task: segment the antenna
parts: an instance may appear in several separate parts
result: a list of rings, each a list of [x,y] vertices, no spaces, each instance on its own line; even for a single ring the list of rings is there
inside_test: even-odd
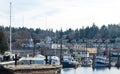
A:
[[[12,42],[11,30],[11,10],[12,2],[10,2],[10,48],[10,52],[12,52],[12,48],[11,47],[12,47],[11,40]]]
[[[45,23],[46,31],[48,29],[47,24],[47,15],[45,18]]]
[[[22,21],[22,25],[24,28],[24,16],[23,14]]]

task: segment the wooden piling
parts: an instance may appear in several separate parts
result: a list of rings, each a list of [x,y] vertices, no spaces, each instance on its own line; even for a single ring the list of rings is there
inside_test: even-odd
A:
[[[108,67],[111,68],[111,50],[109,50],[109,63]]]
[[[118,53],[118,57],[116,65],[116,67],[118,67],[119,69],[120,65],[120,61],[119,50]]]
[[[92,68],[95,69],[95,59],[96,57],[94,53],[93,57]]]

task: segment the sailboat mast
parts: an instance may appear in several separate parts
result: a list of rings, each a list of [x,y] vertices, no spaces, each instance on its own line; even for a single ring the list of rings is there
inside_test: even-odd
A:
[[[61,40],[60,38],[60,64],[62,62],[63,58],[62,53],[63,55],[62,48],[62,30],[61,28],[60,36]]]
[[[11,40],[12,42],[11,30],[11,9],[12,3],[10,2],[10,52],[12,52],[12,48],[11,47],[12,47]]]

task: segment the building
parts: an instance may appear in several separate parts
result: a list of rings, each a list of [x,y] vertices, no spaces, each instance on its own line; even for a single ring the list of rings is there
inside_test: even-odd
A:
[[[23,47],[30,47],[30,48],[34,47],[34,43],[32,38],[28,39],[23,43],[20,45]]]

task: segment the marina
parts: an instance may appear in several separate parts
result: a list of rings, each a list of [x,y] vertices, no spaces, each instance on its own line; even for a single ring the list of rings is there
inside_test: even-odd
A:
[[[35,3],[29,0],[24,3],[25,0],[20,0],[20,4],[19,5],[19,1],[14,1],[10,0],[10,2],[5,1],[9,4],[6,4],[3,3],[3,5],[9,5],[9,10],[5,8],[0,9],[3,13],[0,13],[2,22],[0,26],[0,74],[120,74],[120,25],[118,24],[108,24],[108,26],[104,25],[100,27],[98,26],[93,22],[92,26],[89,25],[85,27],[78,24],[82,24],[80,18],[77,18],[83,16],[78,16],[83,13],[81,13],[82,8],[79,3],[79,2],[75,0],[75,3],[70,1],[70,5],[69,2],[63,1],[57,3],[53,1],[45,1],[36,2],[35,0]],[[84,9],[88,10],[82,12],[87,14],[84,14],[84,18],[90,14],[91,19],[92,17],[95,20],[91,20],[96,22],[96,11],[95,12],[89,12],[88,3],[92,3],[92,1],[87,3],[87,7],[83,8]],[[8,10],[9,12],[9,27],[3,25],[8,24],[8,19],[6,19],[8,15]],[[101,9],[105,8],[103,14],[107,8],[105,7],[101,8],[101,6],[98,7],[93,10],[95,10],[100,8],[100,10]],[[53,28],[51,27],[52,25],[51,21],[55,22]],[[23,16],[23,20],[19,23],[21,16]],[[73,25],[75,24],[78,25],[75,30]],[[61,24],[65,24],[64,25],[66,29],[63,29]],[[25,23],[26,25],[29,24],[29,28],[25,27]],[[67,22],[71,22],[69,23],[72,27],[68,26]],[[43,25],[48,28],[42,29]],[[56,15],[55,19],[52,18],[53,15]],[[14,27],[16,23],[19,28]],[[62,13],[67,12],[63,15],[61,15],[61,11]],[[99,19],[103,19],[103,17],[99,17]],[[79,23],[77,23],[77,19],[79,19]],[[61,29],[57,29],[57,27],[61,27],[61,28]],[[18,19],[19,17],[19,21],[14,21]],[[0,1],[0,3],[4,2],[4,1]],[[84,21],[83,17],[82,20],[84,23]],[[76,13],[78,17],[75,16]],[[68,18],[72,20],[70,20],[66,19]],[[101,13],[101,10],[98,12]],[[109,4],[109,2],[105,5]],[[103,4],[99,4],[97,5],[101,5]],[[2,10],[6,9],[5,11]],[[57,21],[60,20],[60,22]],[[64,23],[61,22],[64,21]],[[0,6],[3,7],[5,6]],[[48,26],[46,25],[49,24]]]

